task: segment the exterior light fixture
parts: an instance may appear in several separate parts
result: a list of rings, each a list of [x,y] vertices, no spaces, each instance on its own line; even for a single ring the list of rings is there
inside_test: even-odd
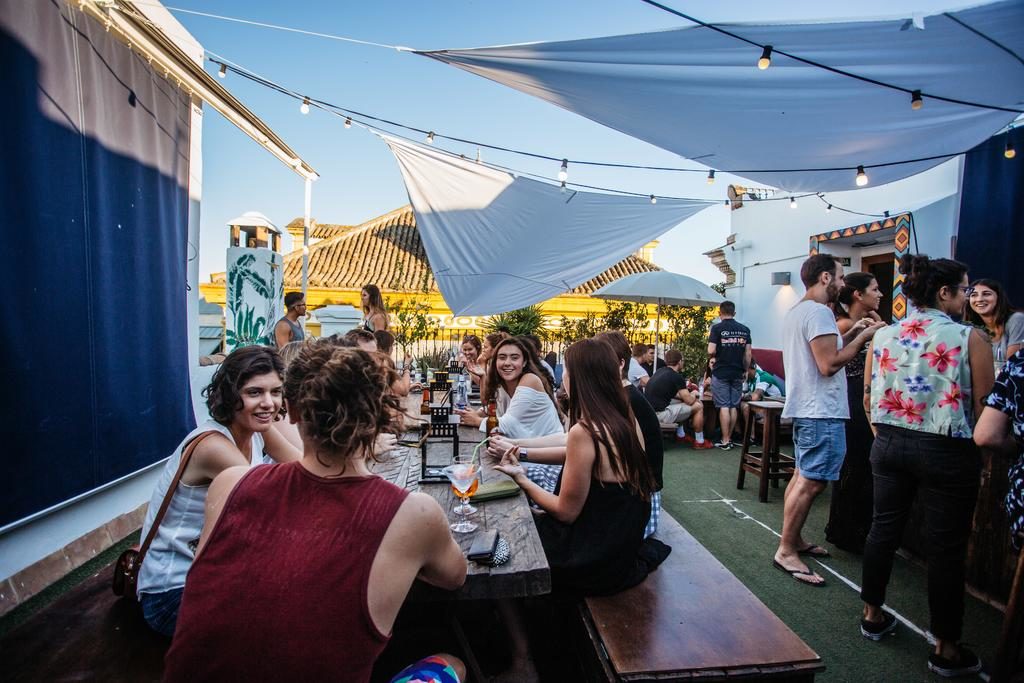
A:
[[[866,186],[868,183],[868,177],[864,169],[863,165],[858,165],[857,170],[855,181],[857,186],[860,187]]]
[[[561,165],[560,169],[558,173],[558,179],[564,183],[568,177],[568,169],[567,171],[568,164],[567,159],[563,159]]]
[[[757,65],[760,70],[767,70],[771,64],[771,55],[773,49],[771,45],[766,45],[763,49],[762,54],[757,63]]]
[[[911,105],[912,110],[918,110],[922,108],[923,104],[922,94],[920,90],[915,90],[912,92]]]
[[[715,171],[716,170],[712,169],[708,172],[707,180],[707,184],[713,184],[715,180]]]
[[[305,115],[309,113],[310,109],[310,101],[308,97],[304,97],[301,105],[300,106],[300,112]]]

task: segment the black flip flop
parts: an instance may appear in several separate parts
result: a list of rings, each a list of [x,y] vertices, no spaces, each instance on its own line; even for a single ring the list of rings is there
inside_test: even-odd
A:
[[[825,584],[824,580],[819,583],[812,583],[798,578],[798,576],[816,576],[815,572],[811,571],[804,571],[796,569],[788,569],[776,560],[773,559],[773,566],[783,572],[791,576],[796,582],[813,587],[823,587]]]
[[[799,555],[825,559],[828,558],[832,558],[830,552],[825,548],[817,544],[811,544],[802,549],[798,550]]]

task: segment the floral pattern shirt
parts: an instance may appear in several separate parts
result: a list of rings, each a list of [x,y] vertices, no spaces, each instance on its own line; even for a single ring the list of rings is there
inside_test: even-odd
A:
[[[907,318],[879,330],[874,336],[871,381],[871,422],[958,438],[971,438],[973,425],[970,366],[967,358],[970,327],[955,322],[939,309],[912,309]]]
[[[1024,350],[1017,352],[1006,364],[996,380],[993,390],[985,400],[985,404],[1004,413],[1010,418],[1011,426],[1018,445],[1018,459],[1011,467],[1008,474],[1009,487],[1005,503],[1010,522],[1011,539],[1016,549],[1020,549],[1019,534],[1024,533]]]

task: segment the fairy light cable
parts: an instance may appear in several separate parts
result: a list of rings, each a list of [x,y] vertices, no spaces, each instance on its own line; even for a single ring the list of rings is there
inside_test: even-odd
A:
[[[915,89],[889,83],[834,67],[778,49],[773,45],[765,45],[720,27],[666,6],[654,0],[640,0],[647,4],[696,24],[763,50],[758,66],[763,70],[769,67],[760,65],[767,59],[769,65],[771,55],[782,55],[792,60],[842,76],[878,86],[912,95]],[[970,101],[923,92],[922,96],[934,100],[971,107],[1019,114],[1024,113],[1024,109],[1020,109]],[[968,28],[964,23],[956,22]]]

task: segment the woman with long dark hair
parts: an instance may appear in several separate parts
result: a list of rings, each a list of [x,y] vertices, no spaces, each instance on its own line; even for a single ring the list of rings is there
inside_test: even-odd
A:
[[[370,332],[375,332],[379,330],[388,330],[390,326],[390,320],[388,312],[379,288],[374,284],[366,284],[361,291],[361,306],[364,314],[363,327]]]
[[[953,316],[962,314],[970,291],[965,264],[949,259],[931,259],[922,255],[905,255],[898,268],[905,277],[902,289],[913,305],[906,319],[876,331],[865,366],[865,407],[877,432],[870,456],[874,480],[874,514],[864,550],[861,598],[864,604],[861,632],[867,638],[878,641],[896,628],[896,617],[882,610],[894,561],[915,496],[920,493],[925,500],[924,535],[928,569],[928,593],[931,618],[930,629],[937,642],[928,660],[928,669],[945,677],[978,672],[982,666],[976,654],[958,644],[962,634],[967,544],[979,487],[981,456],[971,436],[983,399],[993,386],[992,347],[980,332],[953,320]]]
[[[579,595],[601,595],[619,592],[637,584],[668,555],[668,547],[652,539],[644,540],[644,532],[650,513],[650,499],[655,487],[640,434],[620,378],[619,363],[612,348],[603,341],[588,339],[574,343],[566,352],[563,382],[569,396],[569,425],[565,462],[554,493],[550,493],[529,479],[517,457],[519,447],[511,448],[496,468],[513,478],[545,513],[535,520],[552,572],[553,590]]]
[[[969,306],[965,313],[965,320],[973,325],[984,328],[991,340],[994,362],[1001,369],[1002,364],[1024,346],[1024,313],[1014,310],[1001,284],[997,280],[985,278],[972,283],[969,298]]]
[[[867,346],[846,366],[847,394],[850,416],[845,425],[847,448],[839,479],[834,482],[828,523],[825,528],[826,539],[837,547],[860,554],[871,525],[873,507],[872,496],[872,474],[869,458],[874,437],[865,412],[863,400],[864,372],[867,350]],[[869,273],[855,272],[846,275],[838,296],[839,305],[834,308],[840,335],[846,335],[858,321],[868,318],[875,322],[882,320],[877,313],[882,297],[876,278]],[[827,552],[819,546],[813,546],[805,552],[811,555],[827,556]]]
[[[489,365],[482,389],[482,399],[485,407],[490,400],[495,400],[497,408],[498,430],[510,438],[528,438],[560,433],[564,431],[556,406],[551,385],[535,361],[535,353],[529,343],[519,337],[509,337],[499,342]],[[471,427],[485,427],[486,414],[482,411],[468,410],[458,412],[462,417],[462,422]]]

